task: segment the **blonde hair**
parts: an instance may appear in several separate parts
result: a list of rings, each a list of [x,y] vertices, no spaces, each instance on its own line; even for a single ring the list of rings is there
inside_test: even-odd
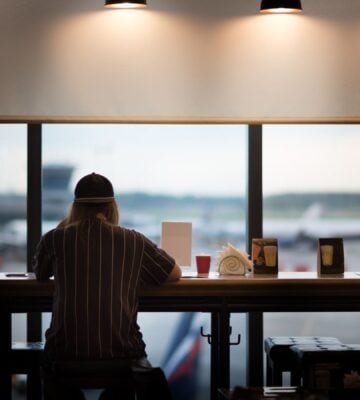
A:
[[[80,225],[89,220],[96,219],[100,219],[110,224],[115,225],[119,225],[119,215],[118,206],[115,200],[105,203],[79,203],[73,202],[68,214],[66,218],[65,218],[59,223],[58,227],[65,227],[69,225],[76,224]]]

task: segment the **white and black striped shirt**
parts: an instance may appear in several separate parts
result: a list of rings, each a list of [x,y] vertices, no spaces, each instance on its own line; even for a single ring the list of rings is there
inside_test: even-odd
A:
[[[80,225],[71,225],[65,228],[57,228],[46,233],[40,241],[34,260],[33,269],[39,282],[54,276],[55,289],[51,324],[46,333],[46,348],[51,350],[55,357],[84,359],[123,358],[140,358],[146,355],[144,342],[137,322],[138,294],[140,286],[145,285],[160,284],[165,281],[175,264],[174,259],[139,232],[112,225],[97,219]]]

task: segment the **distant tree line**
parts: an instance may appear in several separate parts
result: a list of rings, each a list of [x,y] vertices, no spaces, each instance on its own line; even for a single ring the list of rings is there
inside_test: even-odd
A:
[[[118,201],[123,207],[132,208],[150,208],[154,207],[159,208],[163,207],[167,208],[176,207],[201,206],[208,207],[217,206],[244,207],[245,201],[244,197],[229,197],[221,196],[223,197],[209,196],[194,196],[190,195],[184,196],[153,194],[139,192],[137,193],[119,193],[116,197]]]
[[[348,208],[353,209],[360,209],[360,193],[336,193],[330,192],[328,193],[291,193],[267,196],[264,201],[267,208],[272,209],[290,208],[299,209],[305,209],[315,203],[319,203],[327,209],[329,210],[346,209]]]
[[[341,192],[337,193],[331,192],[324,192],[320,193],[312,192],[306,193],[287,193],[265,196],[264,199],[264,210],[277,212],[286,211],[293,211],[302,212],[315,203],[319,203],[323,207],[326,212],[337,212],[342,211],[353,212],[360,211],[360,193],[353,193]],[[239,208],[244,209],[246,205],[246,200],[244,197],[216,196],[180,196],[140,193],[123,193],[117,195],[117,199],[122,206],[128,208],[163,208],[182,207],[186,208],[191,207],[205,207],[209,208],[224,207]]]

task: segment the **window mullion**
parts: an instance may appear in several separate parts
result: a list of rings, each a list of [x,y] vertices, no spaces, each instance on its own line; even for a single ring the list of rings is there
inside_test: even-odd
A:
[[[28,124],[27,131],[27,137],[28,141],[27,146],[27,219],[27,271],[32,272],[32,259],[41,235],[41,230],[42,214],[41,210],[42,174],[41,148],[42,138],[42,124]],[[37,341],[41,340],[41,313],[28,313],[27,318],[27,341]]]
[[[249,125],[248,132],[248,163],[247,186],[247,215],[246,228],[247,248],[250,255],[251,253],[251,244],[253,238],[261,238],[263,234],[263,202],[262,179],[262,125]],[[248,361],[247,382],[247,386],[263,386],[263,314],[260,312],[251,312],[247,314],[247,330],[246,334],[247,338],[247,352],[246,356]]]

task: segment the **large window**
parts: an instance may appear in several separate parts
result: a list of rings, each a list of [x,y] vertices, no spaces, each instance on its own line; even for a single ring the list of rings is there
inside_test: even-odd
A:
[[[201,251],[211,252],[214,261],[211,267],[215,268],[216,252],[229,241],[237,246],[244,247],[245,226],[244,221],[245,174],[246,150],[246,127],[237,125],[43,125],[43,171],[44,175],[43,186],[43,208],[45,215],[44,222],[54,222],[66,214],[74,185],[81,176],[94,171],[109,177],[113,183],[120,208],[122,225],[140,230],[159,243],[160,225],[162,220],[188,221],[193,223],[193,255]]]
[[[316,271],[317,263],[317,239],[323,237],[344,237],[345,269],[352,271],[360,270],[358,264],[360,244],[360,184],[358,178],[360,163],[357,152],[360,147],[360,125],[263,125],[264,224],[264,236],[279,238],[279,269],[285,271]],[[336,336],[345,343],[359,343],[358,334],[360,327],[360,318],[353,313],[267,313],[264,318],[264,337],[293,335],[294,336]]]
[[[360,147],[360,127],[356,125],[264,125],[263,131],[264,199],[264,235],[278,238],[280,247],[279,260],[279,269],[296,271],[309,270],[316,271],[316,261],[317,239],[323,237],[337,237],[344,238],[346,270],[358,269],[360,234],[360,184],[358,178],[360,167],[360,160],[357,156],[357,152]]]
[[[2,167],[0,171],[0,270],[9,271],[26,271],[26,200],[27,178],[27,136],[26,125],[8,124],[0,124],[0,138],[1,142],[0,151],[0,161]]]

